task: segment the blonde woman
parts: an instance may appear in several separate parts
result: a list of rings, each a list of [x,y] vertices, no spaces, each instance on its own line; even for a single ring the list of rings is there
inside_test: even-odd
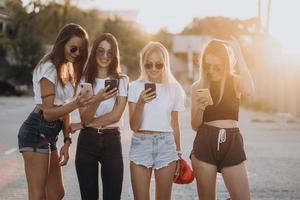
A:
[[[238,127],[238,119],[240,98],[242,94],[248,96],[252,94],[254,90],[253,82],[242,55],[241,50],[236,40],[230,42],[213,39],[203,50],[200,62],[200,79],[192,85],[191,126],[197,133],[194,143],[191,156],[192,164],[196,177],[199,199],[216,199],[215,190],[216,192],[216,178],[217,172],[222,173],[223,179],[232,199],[241,199],[245,200],[250,199],[250,195],[247,175],[244,161],[246,160],[243,144],[243,140]],[[236,58],[239,69],[239,74],[234,74],[232,58],[229,53],[228,48],[232,48]],[[213,100],[213,105],[209,105],[209,99],[199,94],[198,89],[208,88]]]
[[[130,154],[130,166],[132,186],[135,200],[148,200],[150,197],[149,190],[152,173],[154,170],[155,182],[156,186],[155,193],[155,199],[167,200],[171,198],[172,182],[176,166],[176,161],[181,155],[180,136],[180,132],[178,120],[178,111],[184,111],[184,101],[185,95],[183,90],[172,74],[170,68],[168,52],[164,46],[158,42],[151,42],[142,49],[140,56],[140,64],[141,74],[138,80],[131,83],[129,87],[128,97],[129,107],[130,127],[134,132],[131,145]],[[150,89],[145,89],[146,85],[150,85]]]

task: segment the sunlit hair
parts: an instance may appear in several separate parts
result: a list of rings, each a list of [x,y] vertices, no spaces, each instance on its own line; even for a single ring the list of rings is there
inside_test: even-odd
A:
[[[204,67],[205,65],[205,57],[209,54],[211,54],[217,57],[221,60],[222,64],[225,68],[223,76],[221,81],[221,85],[219,93],[219,98],[217,104],[219,104],[223,96],[224,92],[225,84],[227,77],[234,74],[234,69],[233,67],[235,63],[234,62],[234,58],[232,54],[230,54],[230,51],[228,46],[227,46],[225,41],[217,39],[212,39],[206,44],[205,44],[201,53],[199,61],[200,65],[200,74],[199,79],[201,87],[205,88],[209,88],[210,86],[210,82]]]
[[[65,73],[62,69],[62,67],[67,61],[65,55],[64,49],[67,42],[73,37],[78,37],[82,39],[83,44],[80,51],[80,55],[73,64],[74,71],[71,72],[70,76],[70,80],[75,88],[79,82],[82,75],[83,69],[86,63],[88,55],[88,35],[86,31],[78,24],[71,23],[65,25],[59,32],[55,42],[52,49],[50,53],[45,55],[41,60],[35,69],[41,64],[46,62],[50,60],[54,65],[56,69],[59,81],[64,87],[65,83],[63,79]]]
[[[167,84],[173,82],[177,82],[170,69],[170,65],[169,56],[167,49],[159,42],[150,41],[141,51],[140,54],[140,59],[139,63],[141,71],[141,72],[140,76],[138,80],[148,82],[149,80],[150,82],[149,77],[145,69],[145,65],[148,61],[149,57],[153,54],[151,53],[157,53],[162,59],[163,64],[164,66],[162,69],[162,83]]]
[[[107,41],[111,46],[112,56],[110,65],[108,67],[108,76],[114,77],[115,78],[119,78],[121,72],[120,61],[119,49],[118,44],[116,39],[112,34],[108,33],[104,33],[97,37],[95,41],[93,42],[93,46],[91,50],[90,56],[89,56],[87,64],[84,71],[84,76],[86,80],[86,82],[93,84],[95,84],[95,80],[97,76],[98,66],[97,59],[96,61],[97,53],[97,49],[99,45],[102,41]]]
[[[139,76],[138,81],[146,82],[150,82],[149,77],[145,69],[145,65],[148,61],[149,57],[154,53],[157,53],[162,59],[163,64],[164,66],[162,69],[162,83],[168,85],[172,84],[173,83],[178,84],[183,96],[185,96],[184,90],[182,88],[172,73],[170,67],[170,61],[168,51],[160,42],[152,41],[151,41],[141,50],[139,63],[141,72],[140,77]]]

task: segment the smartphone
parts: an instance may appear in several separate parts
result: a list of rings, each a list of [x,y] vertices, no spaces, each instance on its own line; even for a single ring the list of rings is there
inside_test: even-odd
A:
[[[209,103],[209,105],[213,105],[213,102],[209,89],[197,89],[196,91],[198,95],[202,96],[208,99]]]
[[[145,87],[144,85],[146,91],[147,89],[151,88],[152,89],[148,92],[147,93],[153,92],[154,91],[155,92],[156,91],[156,87],[155,83],[145,83]]]
[[[80,92],[81,94],[86,92],[87,91],[91,94],[93,94],[92,84],[90,83],[80,83]]]
[[[105,80],[105,87],[109,86],[109,87],[106,92],[108,92],[115,88],[117,88],[118,82],[118,80],[116,79],[107,79],[109,80]]]

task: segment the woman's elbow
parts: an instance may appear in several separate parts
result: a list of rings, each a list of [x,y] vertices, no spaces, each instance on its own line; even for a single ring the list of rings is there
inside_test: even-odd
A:
[[[81,121],[85,124],[90,124],[93,120],[93,118],[89,118],[87,117],[81,116]]]
[[[134,123],[132,122],[130,122],[130,127],[133,132],[137,132],[139,127]]]
[[[198,130],[199,125],[194,122],[191,122],[191,126],[193,130],[197,132]]]

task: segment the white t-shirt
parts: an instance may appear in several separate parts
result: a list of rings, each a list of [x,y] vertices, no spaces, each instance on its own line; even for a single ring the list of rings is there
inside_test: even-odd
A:
[[[32,78],[34,95],[35,104],[42,104],[40,81],[43,78],[45,78],[52,82],[55,86],[55,94],[54,105],[58,106],[62,105],[72,98],[74,93],[74,89],[71,83],[72,82],[67,82],[67,83],[64,88],[60,82],[59,84],[59,82],[56,69],[54,65],[51,61],[49,61],[39,65],[33,72],[33,80]]]
[[[156,84],[156,98],[149,102],[144,104],[143,118],[139,130],[143,130],[165,132],[172,132],[171,121],[171,111],[185,111],[184,99],[185,101],[184,94],[181,92],[179,84],[172,83],[168,86],[165,84]],[[128,102],[137,103],[141,92],[144,90],[144,82],[139,81],[130,82],[128,94]]]
[[[118,96],[127,97],[128,87],[128,77],[126,76],[121,76],[119,80],[119,83],[118,92],[117,96],[107,99],[101,102],[99,107],[98,107],[94,116],[95,118],[103,115],[112,111],[116,101],[117,97]],[[105,88],[105,80],[111,79],[108,77],[103,79],[99,78],[96,78],[96,80],[95,84],[93,88],[93,93],[96,94],[101,90]],[[123,125],[123,114],[119,121],[113,124],[108,125],[105,127],[122,127]]]

